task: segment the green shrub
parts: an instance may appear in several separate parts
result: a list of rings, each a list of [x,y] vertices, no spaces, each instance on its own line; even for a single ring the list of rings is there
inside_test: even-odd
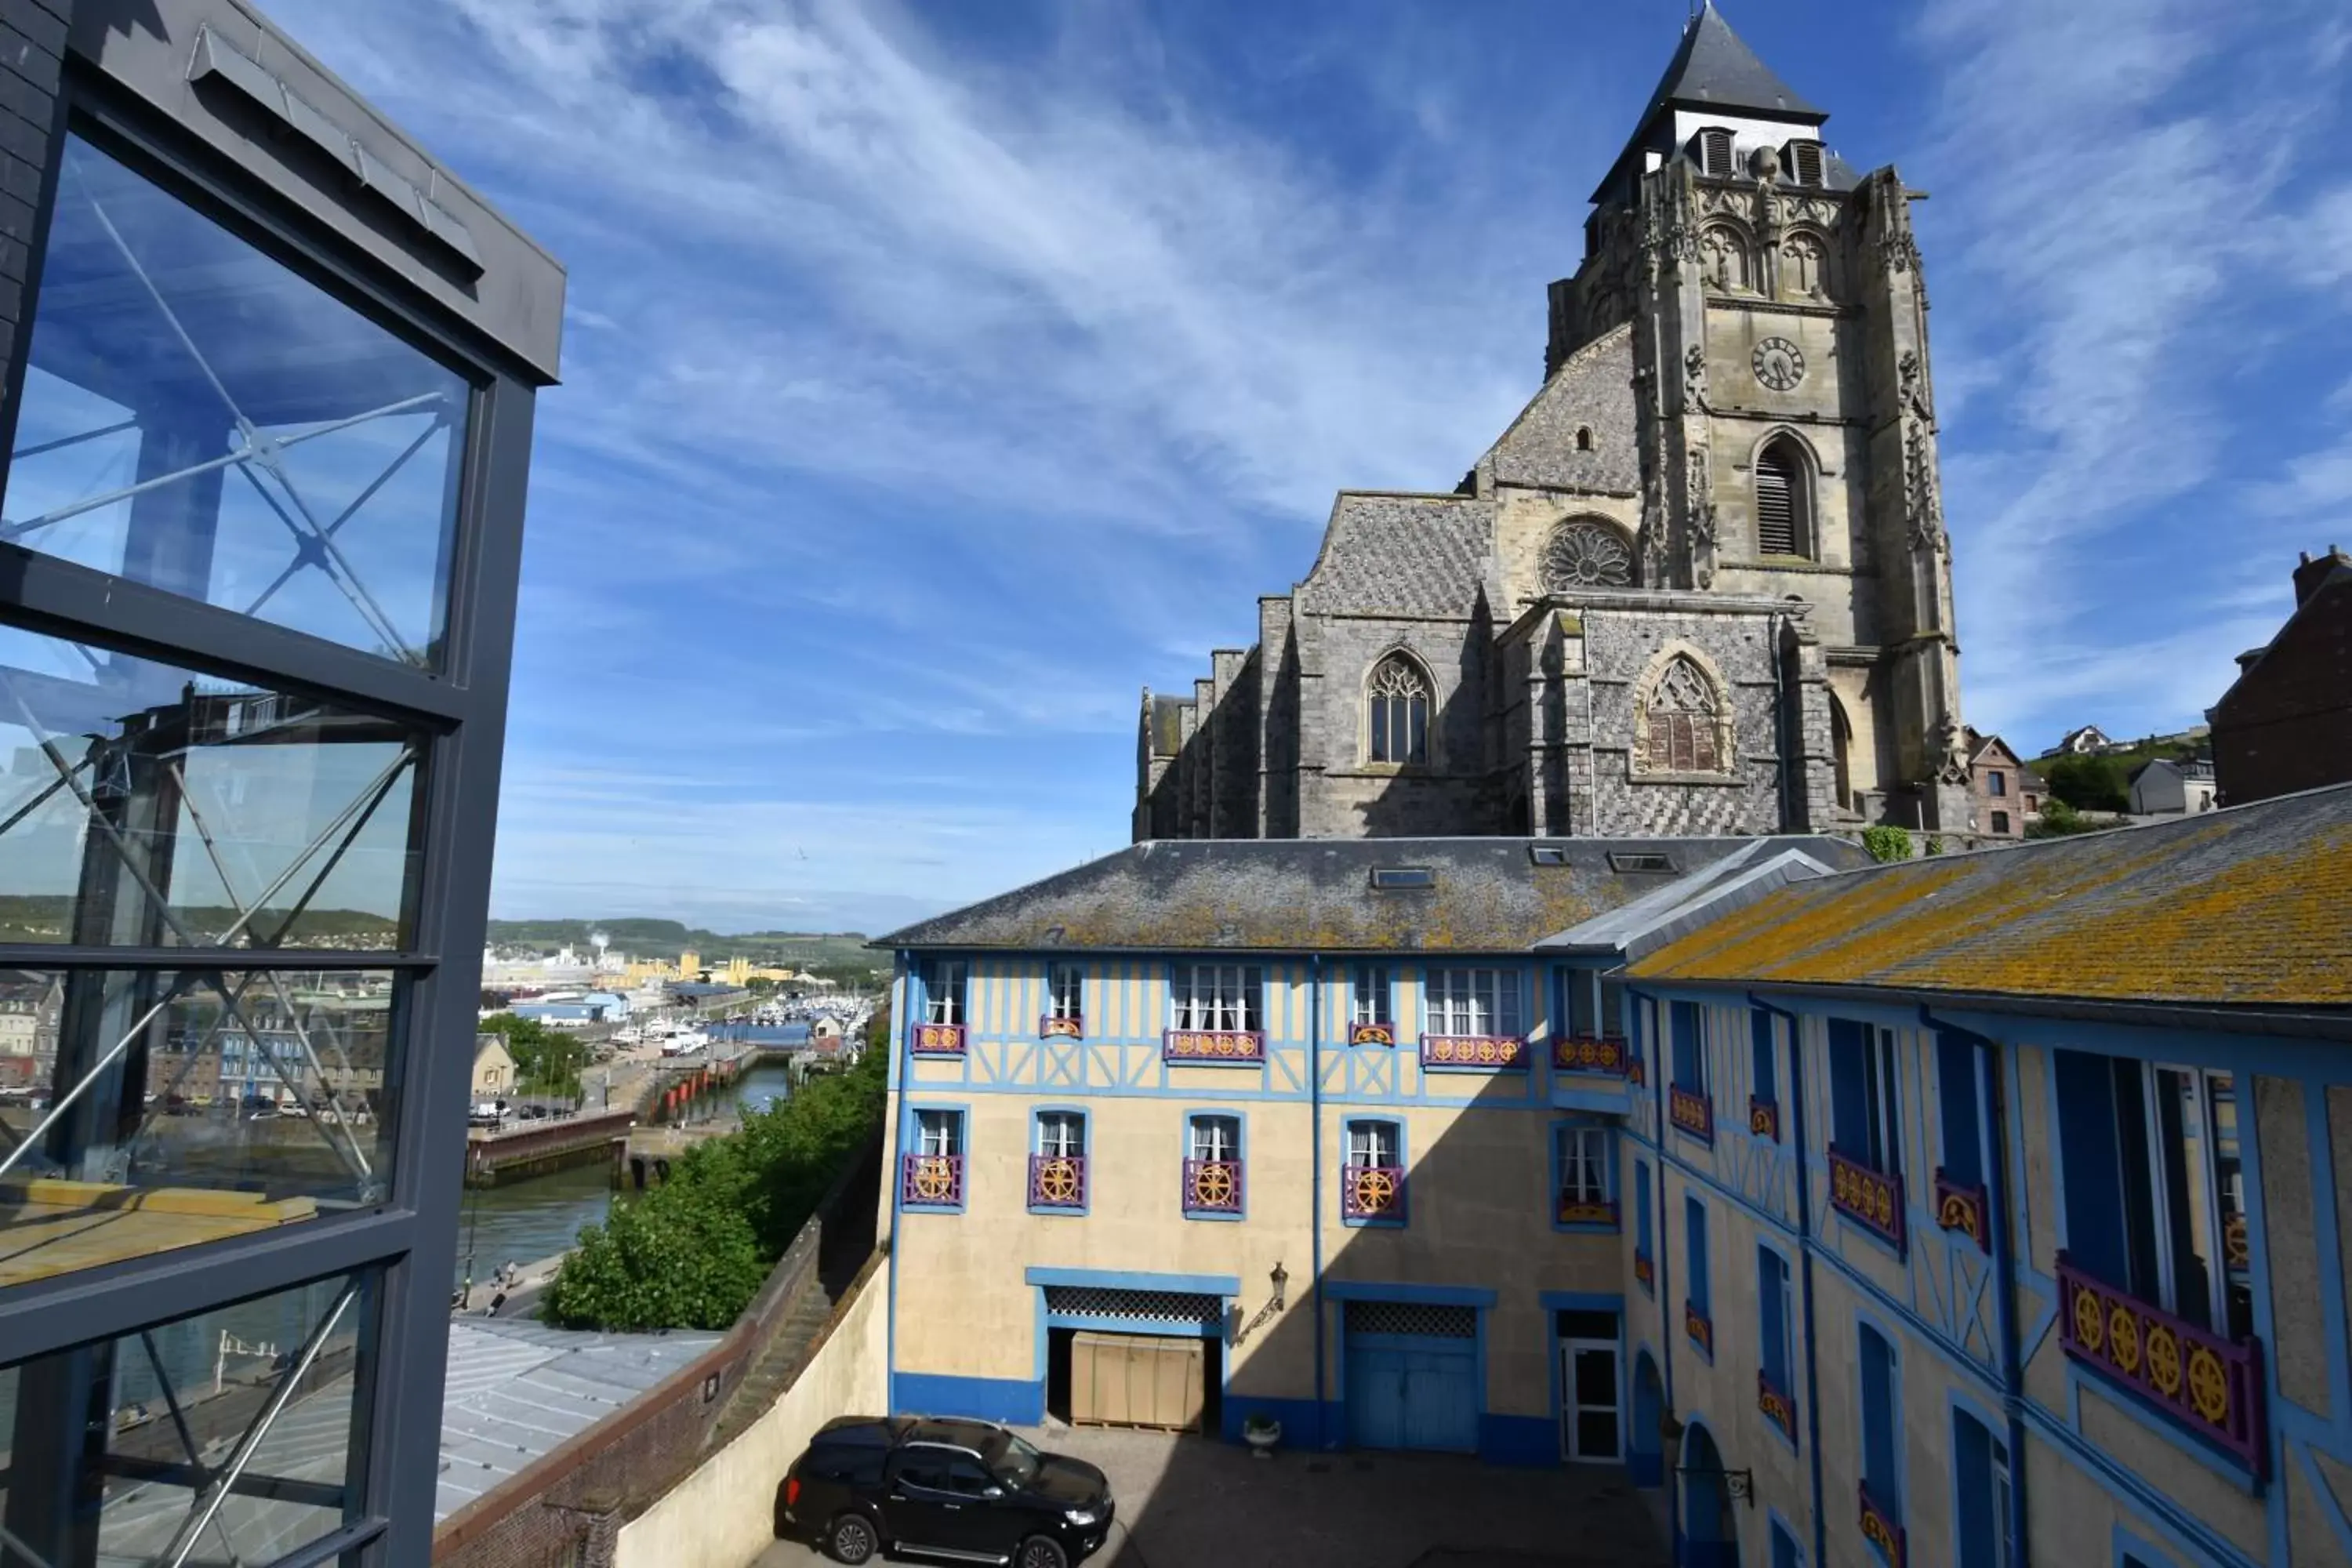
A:
[[[1910,835],[1900,827],[1881,824],[1865,828],[1862,836],[1863,846],[1874,860],[1884,862],[1906,860],[1912,857],[1913,847]]]
[[[2068,755],[2051,762],[2043,771],[2053,798],[2079,810],[2124,812],[2129,808],[2128,784],[2126,763],[2111,755]]]
[[[849,1160],[879,1126],[887,1093],[887,1051],[867,1051],[854,1069],[811,1076],[790,1098],[746,1117],[741,1131],[698,1144],[674,1163],[668,1180],[629,1201],[616,1202],[604,1225],[586,1227],[542,1298],[541,1317],[560,1326],[638,1331],[669,1328],[724,1329],[739,1316]]]

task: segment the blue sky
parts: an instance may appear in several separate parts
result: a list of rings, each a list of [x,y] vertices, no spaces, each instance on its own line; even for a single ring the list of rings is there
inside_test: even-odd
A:
[[[1252,640],[1256,600],[1307,571],[1337,488],[1448,489],[1538,384],[1547,281],[1575,270],[1586,202],[1675,47],[1687,3],[936,3],[827,0],[273,0],[280,24],[426,142],[569,265],[564,385],[541,397],[494,904],[499,916],[664,914],[726,928],[883,928],[1109,851],[1127,840],[1139,688],[1187,689],[1212,648]],[[1921,6],[1735,0],[1728,19],[1797,89],[1832,110],[1826,138],[1857,168],[1893,163],[1932,198],[1919,208],[1959,599],[1966,717],[2033,752],[2079,721],[2129,734],[2192,723],[2286,611],[2294,552],[2352,540],[2352,115],[2345,90],[2352,0],[2232,6],[2158,0],[1941,0]]]

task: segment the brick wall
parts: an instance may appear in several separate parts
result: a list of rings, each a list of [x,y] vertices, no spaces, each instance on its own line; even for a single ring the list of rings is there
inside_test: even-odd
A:
[[[2222,805],[2243,805],[2296,791],[2352,781],[2352,570],[2337,570],[2315,588],[2257,663],[2252,665],[2211,712],[2211,742]]]
[[[5,363],[10,405],[0,419],[0,438],[14,434],[13,394],[22,382],[21,349],[27,339],[28,282],[53,171],[60,79],[73,0],[0,0],[0,363]]]
[[[759,1295],[720,1343],[613,1416],[579,1434],[440,1523],[435,1532],[433,1562],[452,1568],[608,1568],[621,1524],[648,1508],[701,1462],[735,1392],[777,1342],[796,1302],[822,1286],[822,1275],[837,1267],[844,1237],[871,1240],[871,1224],[857,1225],[851,1205],[872,1205],[879,1185],[879,1136],[835,1184],[775,1267]]]

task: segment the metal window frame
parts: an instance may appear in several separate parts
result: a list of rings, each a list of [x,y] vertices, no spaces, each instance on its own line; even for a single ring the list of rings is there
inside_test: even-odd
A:
[[[448,1281],[455,1265],[471,1051],[434,1046],[473,1037],[509,681],[537,375],[521,360],[340,238],[296,199],[273,192],[79,58],[68,58],[61,82],[0,422],[1,486],[39,311],[40,280],[68,135],[79,137],[458,375],[470,385],[441,626],[441,667],[429,671],[27,550],[0,544],[0,621],[201,671],[364,709],[418,726],[425,734],[412,800],[419,857],[410,896],[409,947],[395,953],[272,949],[267,966],[285,970],[387,968],[410,977],[405,1037],[395,1046],[397,1112],[391,1121],[392,1186],[381,1208],[132,1259],[0,1290],[0,1337],[11,1363],[124,1334],[158,1321],[156,1282],[168,1275],[173,1320],[358,1270],[380,1271],[355,1360],[352,1440],[362,1447],[352,1524],[295,1555],[314,1562],[322,1551],[419,1568],[429,1562],[447,1328]],[[40,967],[258,969],[253,950],[49,947],[0,946],[0,963]]]

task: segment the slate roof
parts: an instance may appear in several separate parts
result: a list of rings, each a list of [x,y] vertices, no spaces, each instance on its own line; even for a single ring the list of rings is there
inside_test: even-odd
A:
[[[1862,847],[1845,840],[1773,837],[1750,839],[1731,853],[1674,881],[1534,944],[1538,952],[1643,956],[1703,925],[1790,883],[1873,863]]]
[[[2352,1008],[2352,784],[2167,822],[1875,868],[1790,886],[1686,936],[1631,966],[1633,977],[1656,982],[1786,983],[2118,1003],[2307,1008]]]
[[[613,1415],[722,1341],[720,1333],[680,1331],[633,1334],[565,1331],[534,1321],[459,1318],[450,1321],[435,1520],[446,1518],[597,1421]]]
[[[1343,492],[1337,498],[1318,559],[1296,595],[1300,608],[1307,613],[1389,615],[1467,619],[1472,616],[1485,582],[1495,510],[1493,502],[1450,495],[1412,495],[1381,492]]]
[[[1817,123],[1828,114],[1802,98],[1777,76],[1731,28],[1711,0],[1687,26],[1680,46],[1643,112],[1643,123],[1668,105],[1746,111],[1769,118],[1808,120]]]
[[[1486,837],[1151,841],[876,940],[875,947],[1035,950],[1523,952],[1542,939],[1675,881],[1695,869],[1760,844],[1796,847],[1841,867],[1859,851],[1840,840],[1801,836],[1783,838],[1686,837],[1636,839]],[[1374,890],[1373,868],[1429,868],[1436,885],[1423,890]],[[1619,870],[1611,858],[1634,853],[1664,857],[1668,870]],[[1538,864],[1529,851],[1559,852],[1561,864]]]
[[[1485,460],[1496,483],[1630,494],[1639,489],[1639,477],[1631,324],[1626,322],[1570,354],[1490,449]],[[1580,426],[1594,431],[1594,450],[1578,451],[1574,437]]]

